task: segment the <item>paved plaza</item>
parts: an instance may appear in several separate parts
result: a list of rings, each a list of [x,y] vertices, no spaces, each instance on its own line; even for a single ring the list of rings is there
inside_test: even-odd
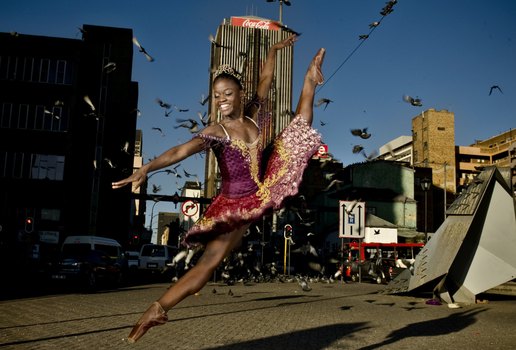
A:
[[[275,282],[228,286],[224,284],[210,283],[197,295],[187,298],[169,313],[169,322],[163,326],[153,328],[135,344],[128,344],[123,340],[145,309],[165,291],[169,284],[162,283],[139,285],[89,294],[71,293],[12,299],[0,301],[0,349],[173,349],[252,350],[354,349],[514,349],[516,342],[516,300],[514,296],[486,295],[485,303],[468,305],[453,310],[446,305],[428,305],[426,296],[400,296],[381,294],[385,286],[368,283],[311,283],[312,290],[304,293],[296,282],[284,283]]]

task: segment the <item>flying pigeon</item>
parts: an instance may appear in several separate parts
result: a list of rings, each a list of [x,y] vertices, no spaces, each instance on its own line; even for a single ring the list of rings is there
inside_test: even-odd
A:
[[[371,137],[371,134],[366,132],[368,128],[364,128],[362,129],[351,129],[351,131],[352,135],[361,137],[363,139],[367,139]]]
[[[319,107],[324,104],[325,105],[324,110],[326,109],[329,103],[333,102],[333,101],[327,98],[322,98],[318,100],[315,105],[317,107]]]
[[[139,51],[140,52],[141,52],[145,55],[146,59],[150,62],[153,62],[154,60],[154,58],[149,55],[146,51],[141,45],[138,41],[136,37],[133,37],[132,42],[138,47]]]
[[[502,90],[501,89],[498,85],[495,85],[491,86],[489,94],[490,95],[492,94],[493,90],[497,89],[498,90],[503,94]]]
[[[161,107],[168,110],[169,109],[172,107],[170,104],[165,102],[159,98],[156,98],[156,101],[160,106]]]
[[[407,95],[403,95],[403,99],[404,101],[409,103],[413,106],[421,107],[422,105],[422,100],[418,98],[412,98],[412,97]]]

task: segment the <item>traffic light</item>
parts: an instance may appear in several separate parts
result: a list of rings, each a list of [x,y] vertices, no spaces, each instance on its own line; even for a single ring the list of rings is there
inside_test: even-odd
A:
[[[133,234],[132,237],[131,241],[132,245],[138,245],[140,242],[140,238],[138,234]]]
[[[284,236],[285,238],[289,238],[292,237],[293,233],[293,230],[292,225],[288,224],[287,223],[284,227]]]
[[[34,229],[34,221],[32,217],[27,217],[25,220],[25,231],[28,233],[32,233]]]

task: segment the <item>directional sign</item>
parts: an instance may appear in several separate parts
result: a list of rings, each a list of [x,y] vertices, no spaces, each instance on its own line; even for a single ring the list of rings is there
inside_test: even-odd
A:
[[[339,238],[365,238],[365,202],[351,201],[344,201],[340,200],[339,203]]]

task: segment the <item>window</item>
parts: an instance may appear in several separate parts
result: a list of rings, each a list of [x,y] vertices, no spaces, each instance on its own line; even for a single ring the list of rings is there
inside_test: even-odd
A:
[[[49,82],[50,64],[50,60],[48,59],[41,59],[40,64],[39,78],[38,81],[44,83]]]
[[[438,129],[437,127],[438,131],[445,131],[445,127],[438,127]]]
[[[3,103],[0,112],[0,127],[5,128],[9,128],[11,125],[11,118],[13,106],[11,103]]]
[[[44,155],[38,154],[34,156],[34,161],[32,167],[31,174],[30,178],[35,179],[58,180],[63,180],[64,174],[64,156],[50,155]]]

